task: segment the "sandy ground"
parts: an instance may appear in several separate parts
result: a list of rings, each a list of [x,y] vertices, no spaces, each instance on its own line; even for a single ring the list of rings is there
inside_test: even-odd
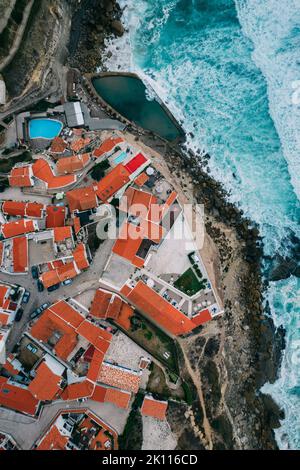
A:
[[[177,440],[173,434],[167,421],[160,421],[154,418],[150,417],[143,416],[143,441],[142,450],[174,450],[177,444]]]
[[[51,202],[52,196],[44,196],[36,195],[24,194],[21,190],[20,188],[16,188],[10,187],[4,190],[6,191],[0,194],[0,200],[10,200],[23,201],[27,201],[36,202],[44,204],[51,204]]]
[[[126,367],[130,369],[139,370],[139,365],[141,357],[149,357],[149,359],[152,359],[151,355],[147,353],[122,332],[118,331],[113,337],[112,341],[108,350],[105,357],[105,361],[112,362],[117,362],[120,366]]]

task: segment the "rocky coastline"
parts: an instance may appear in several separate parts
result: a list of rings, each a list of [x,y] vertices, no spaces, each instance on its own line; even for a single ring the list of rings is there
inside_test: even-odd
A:
[[[111,35],[122,36],[124,32],[123,26],[120,20],[122,15],[122,12],[116,0],[83,0],[79,6],[74,8],[71,27],[69,45],[69,54],[68,63],[71,67],[78,68],[82,73],[95,72],[97,68],[102,66],[102,53],[105,43],[105,39]]]
[[[225,313],[217,322],[217,328],[206,341],[207,332],[203,331],[191,338],[185,339],[180,343],[186,358],[195,372],[201,379],[206,414],[210,424],[212,448],[261,449],[277,449],[273,429],[279,426],[284,414],[270,397],[258,391],[265,382],[273,382],[277,379],[284,342],[284,333],[282,329],[276,331],[271,319],[265,315],[263,305],[263,295],[265,287],[261,272],[263,250],[258,228],[249,220],[244,217],[242,211],[228,201],[228,195],[220,183],[216,182],[209,174],[209,155],[195,155],[186,149],[169,145],[151,134],[142,134],[133,128],[130,131],[140,140],[163,155],[171,173],[181,181],[186,177],[190,178],[194,198],[199,203],[204,204],[206,217],[206,227],[208,235],[217,248],[219,255],[220,280],[225,293],[224,297]],[[99,36],[96,42],[98,50],[92,52],[86,48],[86,41],[80,40],[77,44],[76,60],[77,66],[82,73],[94,73],[101,64],[101,55],[104,45],[105,37],[116,33],[111,22],[122,17],[116,2],[97,2],[90,0],[91,12],[96,4],[112,4],[102,17],[99,7],[100,27],[92,22],[94,34]],[[169,414],[173,431],[179,435],[179,448],[201,448],[205,448],[205,439],[195,439],[195,426],[205,433],[203,426],[203,412],[197,398],[192,405],[192,414],[196,417],[191,425],[188,419],[184,430],[178,434],[182,415],[182,411],[177,403],[171,406]],[[82,38],[86,37],[90,22],[83,24]],[[202,358],[200,369],[198,363],[200,353]],[[85,13],[87,19],[90,14],[88,9]],[[83,58],[89,57],[88,61]]]

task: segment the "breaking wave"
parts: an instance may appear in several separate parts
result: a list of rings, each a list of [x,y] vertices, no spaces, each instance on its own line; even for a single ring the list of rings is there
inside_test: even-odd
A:
[[[124,8],[123,19],[127,31],[124,36],[107,42],[105,66],[111,70],[134,71],[153,88],[181,123],[187,134],[189,148],[210,153],[210,171],[230,192],[230,199],[242,208],[246,215],[259,224],[264,241],[265,255],[273,256],[275,252],[288,257],[292,235],[300,236],[299,222],[300,218],[299,189],[300,173],[299,165],[300,145],[300,62],[297,57],[300,47],[300,11],[295,0],[280,2],[273,0],[176,0],[138,0],[134,2],[119,0],[120,6]],[[293,361],[289,360],[297,346],[300,351],[300,328],[297,301],[300,296],[299,279],[292,278],[271,284],[268,295],[275,324],[283,324],[287,332],[287,346],[284,353],[278,381],[272,385],[265,385],[264,390],[271,394],[285,410],[285,418],[280,429],[275,432],[280,447],[300,448],[300,416],[292,411],[300,405],[300,379]],[[296,104],[299,90],[299,106]]]

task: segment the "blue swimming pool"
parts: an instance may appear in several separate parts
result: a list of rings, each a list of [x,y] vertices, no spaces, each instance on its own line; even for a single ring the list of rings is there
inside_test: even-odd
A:
[[[118,164],[122,162],[127,156],[127,154],[124,150],[122,153],[117,156],[114,160],[115,163]]]
[[[55,120],[46,118],[42,119],[34,119],[30,120],[29,125],[29,135],[30,139],[42,138],[43,139],[53,139],[58,136],[62,129],[63,125],[60,121]]]

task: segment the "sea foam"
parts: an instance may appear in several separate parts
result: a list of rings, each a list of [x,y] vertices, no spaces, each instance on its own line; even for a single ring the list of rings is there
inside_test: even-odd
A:
[[[300,74],[298,61],[300,12],[296,1],[256,0],[213,0],[199,2],[195,0],[138,0],[134,2],[119,0],[124,11],[123,20],[127,31],[123,37],[108,41],[106,65],[109,70],[134,71],[157,92],[183,126],[187,134],[189,149],[210,152],[210,171],[230,193],[230,199],[243,209],[246,215],[259,224],[264,241],[264,254],[272,256],[276,253],[288,256],[291,234],[300,236],[299,223],[300,217],[299,194],[300,108],[292,101]],[[300,417],[296,409],[300,407],[299,389],[300,385],[299,368],[290,358],[298,354],[300,336],[299,313],[298,309],[300,294],[299,280],[292,277],[270,285],[267,295],[275,325],[283,325],[287,332],[287,346],[284,353],[278,381],[264,386],[263,391],[271,394],[284,409],[285,415],[281,428],[275,432],[279,447],[300,448]]]

